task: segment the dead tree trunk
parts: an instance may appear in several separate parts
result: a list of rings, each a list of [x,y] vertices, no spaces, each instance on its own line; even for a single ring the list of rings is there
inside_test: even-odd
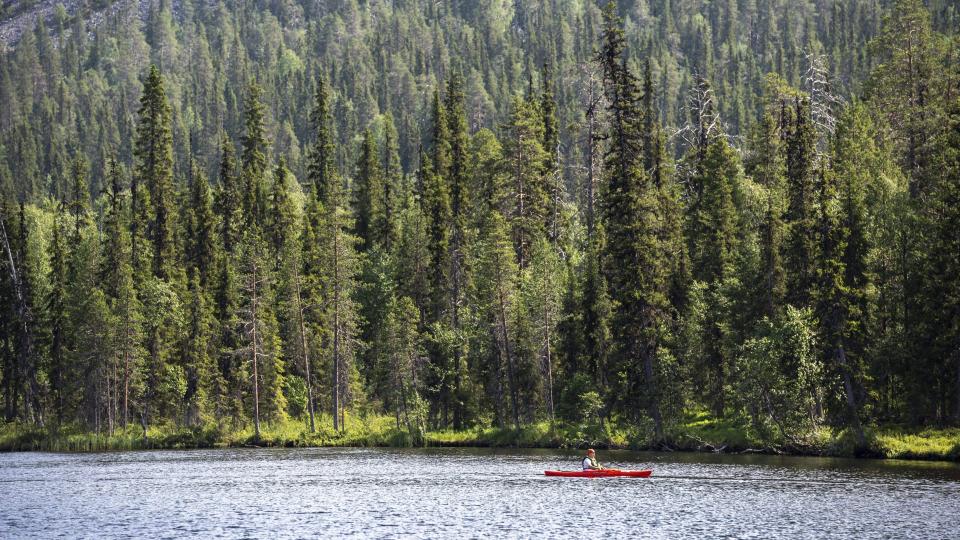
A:
[[[17,259],[11,246],[6,229],[4,214],[0,213],[0,239],[7,257],[11,281],[15,296],[15,310],[17,317],[17,361],[13,371],[17,374],[17,378],[23,378],[24,409],[27,417],[31,417],[39,425],[43,425],[43,413],[40,403],[39,383],[36,377],[36,368],[32,365],[33,349],[32,316],[28,302],[28,297],[21,275],[18,271]],[[14,398],[14,410],[16,399]]]
[[[299,270],[295,266],[294,280],[297,306],[298,322],[301,345],[304,359],[304,366],[307,391],[307,403],[310,425],[310,432],[315,433],[314,401],[313,399],[311,367],[305,327],[304,314],[304,309],[302,301],[300,278]]]

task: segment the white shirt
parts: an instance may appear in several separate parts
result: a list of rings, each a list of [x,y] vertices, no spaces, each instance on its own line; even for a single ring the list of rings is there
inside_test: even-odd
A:
[[[582,464],[582,469],[585,470],[594,470],[593,462],[592,461],[589,456],[588,456],[583,459]]]

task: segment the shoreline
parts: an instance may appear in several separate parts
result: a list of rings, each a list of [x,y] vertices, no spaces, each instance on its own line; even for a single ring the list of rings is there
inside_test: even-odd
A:
[[[166,425],[150,428],[145,439],[141,428],[132,426],[112,434],[90,432],[72,426],[54,430],[16,424],[0,424],[0,452],[38,451],[76,453],[146,450],[175,450],[229,448],[327,448],[348,447],[411,448],[486,448],[581,449],[593,446],[598,449],[738,455],[751,454],[761,455],[960,462],[960,428],[913,430],[889,427],[871,430],[869,448],[856,449],[847,433],[818,433],[802,445],[773,443],[752,439],[741,428],[689,425],[670,434],[665,443],[654,445],[626,437],[622,432],[591,426],[551,426],[545,422],[516,429],[479,428],[457,431],[430,431],[421,440],[415,440],[406,432],[389,425],[392,419],[383,416],[370,420],[356,420],[341,434],[322,427],[312,434],[301,421],[291,421],[265,426],[258,440],[248,427],[229,429],[211,424],[193,428]]]

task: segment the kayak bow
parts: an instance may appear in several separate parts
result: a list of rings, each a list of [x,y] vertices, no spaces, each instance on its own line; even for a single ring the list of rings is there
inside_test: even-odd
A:
[[[549,470],[544,472],[545,476],[566,477],[578,477],[593,478],[616,477],[623,477],[644,478],[649,477],[652,473],[652,469],[640,470],[601,469],[601,470],[567,471],[553,471]]]

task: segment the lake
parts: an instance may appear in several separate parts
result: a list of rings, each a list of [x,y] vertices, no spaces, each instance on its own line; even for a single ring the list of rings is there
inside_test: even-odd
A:
[[[806,538],[960,538],[960,464],[944,463],[678,453],[598,452],[601,463],[622,468],[654,468],[652,478],[547,478],[544,469],[576,469],[579,464],[579,453],[546,450],[442,449],[227,449],[219,450],[122,452],[88,454],[0,453],[0,538],[42,537],[93,538],[267,537],[276,538],[359,537],[485,537]]]

